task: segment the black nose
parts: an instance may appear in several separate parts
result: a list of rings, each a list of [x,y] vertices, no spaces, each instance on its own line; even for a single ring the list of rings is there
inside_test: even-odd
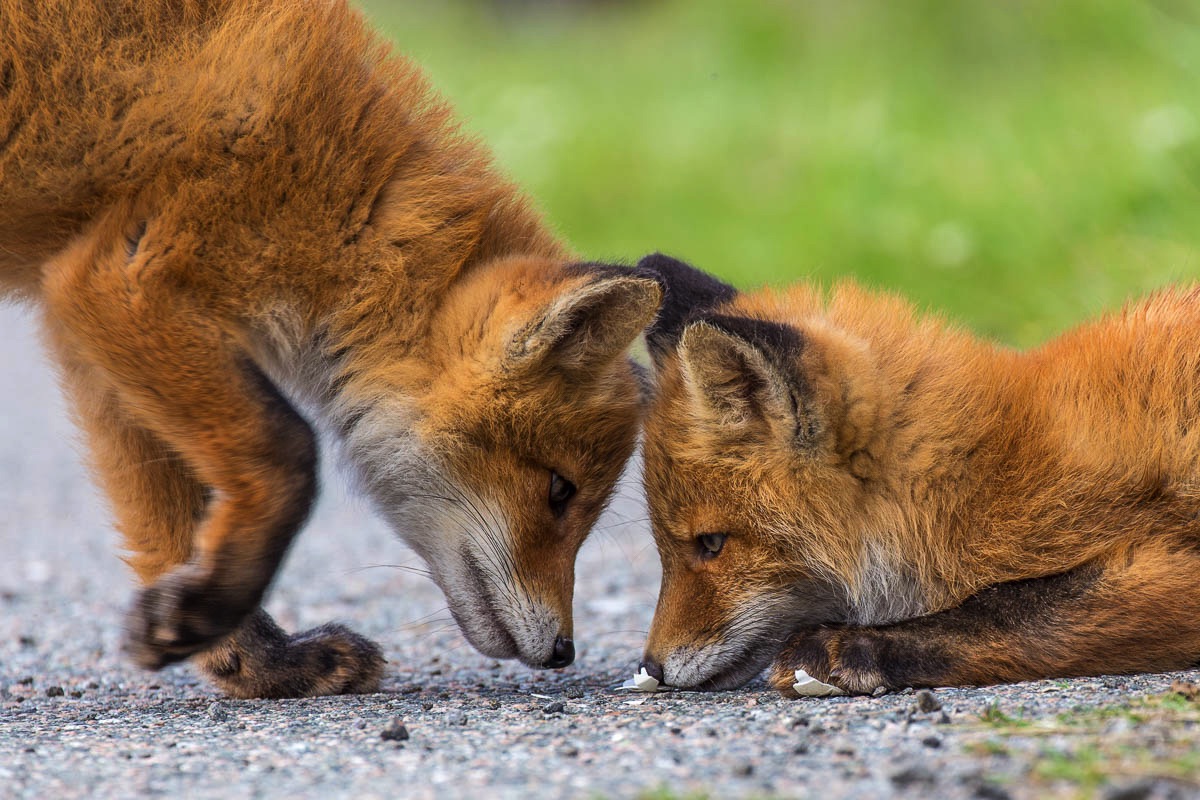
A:
[[[643,670],[649,675],[657,680],[660,684],[664,683],[664,675],[662,666],[652,659],[648,658],[639,664],[639,671]]]
[[[542,665],[544,668],[553,669],[559,669],[568,666],[574,661],[575,655],[575,651],[572,638],[558,636],[555,641],[553,653],[552,657]]]

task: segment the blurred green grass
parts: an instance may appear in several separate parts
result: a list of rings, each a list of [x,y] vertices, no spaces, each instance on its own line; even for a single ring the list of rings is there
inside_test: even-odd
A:
[[[1200,2],[1085,0],[800,2],[796,0],[546,3],[360,0],[377,27],[417,61],[565,237],[590,258],[633,259],[655,249],[679,255],[746,288],[812,278],[827,283],[843,275],[899,293],[1001,341],[1024,346],[1168,282],[1200,278]]]

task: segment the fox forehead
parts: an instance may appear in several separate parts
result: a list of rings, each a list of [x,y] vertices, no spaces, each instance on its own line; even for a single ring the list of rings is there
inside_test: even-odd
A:
[[[794,530],[795,522],[787,505],[771,487],[771,481],[750,482],[734,465],[666,457],[653,441],[647,439],[645,459],[645,486],[654,537],[665,567],[684,566],[710,573],[714,579],[726,570],[728,552],[737,552],[739,568],[750,565],[740,557],[753,553],[754,572],[765,578],[772,573],[779,575],[792,572],[793,559],[777,556],[802,537]],[[729,537],[729,550],[720,558],[707,562],[699,562],[697,538],[707,534],[723,534]]]
[[[660,373],[658,391],[645,420],[645,484],[652,511],[658,514],[665,529],[682,536],[708,532],[722,532],[748,509],[754,510],[748,517],[759,519],[779,508],[782,503],[778,490],[786,473],[796,472],[790,464],[782,464],[776,455],[759,446],[717,439],[707,427],[695,423],[691,398],[679,378],[677,364],[668,364]]]

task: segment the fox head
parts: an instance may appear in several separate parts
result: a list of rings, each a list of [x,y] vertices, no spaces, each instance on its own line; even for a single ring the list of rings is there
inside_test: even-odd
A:
[[[864,575],[846,574],[848,565],[868,565],[868,544],[856,534],[871,502],[863,487],[877,467],[881,415],[886,412],[871,352],[865,344],[814,314],[815,292],[741,294],[684,264],[659,256],[652,263],[666,281],[664,308],[646,336],[656,371],[655,394],[645,425],[645,482],[653,530],[663,567],[661,591],[645,651],[645,664],[670,686],[730,688],[746,682],[764,668],[799,626],[848,621]]]
[[[657,279],[631,269],[588,264],[567,266],[547,258],[507,258],[477,268],[448,293],[431,322],[418,353],[398,364],[393,359],[374,381],[369,370],[356,373],[346,436],[349,453],[375,502],[397,532],[425,559],[465,637],[480,651],[495,658],[517,658],[532,666],[558,668],[573,661],[572,604],[575,555],[609,498],[635,443],[643,404],[639,380],[625,350],[656,314],[662,295]]]

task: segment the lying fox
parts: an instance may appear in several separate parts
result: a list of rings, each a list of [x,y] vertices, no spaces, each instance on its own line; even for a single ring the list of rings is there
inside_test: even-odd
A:
[[[647,335],[657,374],[657,393],[645,428],[645,481],[664,578],[643,667],[670,685],[719,689],[739,686],[773,662],[770,683],[789,695],[797,667],[852,694],[911,686],[980,685],[1048,677],[1179,669],[1200,664],[1200,287],[1170,290],[1023,354],[979,341],[895,299],[843,283],[827,295],[810,286],[744,295],[681,263],[657,256],[652,262],[668,281],[663,312]]]
[[[128,647],[138,664],[153,669],[190,656],[229,695],[274,697],[369,691],[378,685],[383,663],[378,646],[339,625],[288,636],[258,607],[317,490],[317,439],[297,403],[339,440],[362,486],[400,535],[427,561],[466,637],[484,653],[553,669],[571,663],[573,558],[608,497],[635,442],[640,406],[638,382],[624,351],[656,312],[662,294],[657,280],[628,270],[581,263],[553,236],[480,147],[457,132],[448,112],[411,64],[391,56],[346,3],[278,0],[0,0],[0,292],[36,304],[137,575],[146,584],[128,618]]]

